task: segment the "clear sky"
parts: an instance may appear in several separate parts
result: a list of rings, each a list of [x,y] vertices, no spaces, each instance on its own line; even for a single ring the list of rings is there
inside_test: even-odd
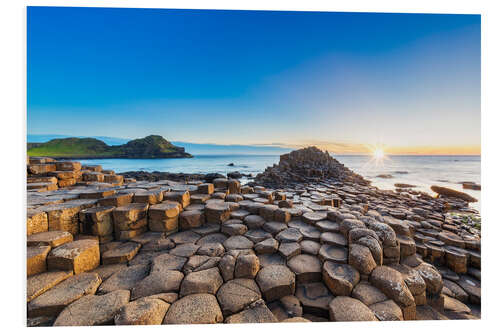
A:
[[[383,14],[361,13],[237,11],[29,7],[27,19],[28,134],[68,134],[78,136],[108,136],[134,138],[157,133],[172,141],[229,144],[275,144],[293,147],[314,144],[337,153],[363,152],[375,145],[382,145],[387,152],[407,154],[480,154],[480,15]]]

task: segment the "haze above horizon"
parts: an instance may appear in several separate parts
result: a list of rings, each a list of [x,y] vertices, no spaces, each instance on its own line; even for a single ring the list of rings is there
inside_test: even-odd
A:
[[[246,11],[27,7],[27,80],[28,134],[70,134],[76,136],[103,136],[123,138],[138,138],[154,133],[173,141],[230,145],[272,145],[292,148],[313,145],[337,153],[366,153],[374,146],[380,146],[389,154],[480,154],[480,15]]]

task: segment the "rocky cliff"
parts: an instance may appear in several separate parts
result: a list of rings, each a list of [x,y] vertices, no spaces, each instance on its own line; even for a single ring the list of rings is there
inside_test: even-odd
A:
[[[187,158],[193,156],[185,152],[184,148],[176,146],[172,144],[161,136],[157,135],[151,135],[144,138],[132,140],[123,145],[110,146],[102,141],[91,138],[74,138],[54,139],[44,143],[28,143],[28,156],[41,156],[57,158],[133,158],[137,159],[160,158]]]

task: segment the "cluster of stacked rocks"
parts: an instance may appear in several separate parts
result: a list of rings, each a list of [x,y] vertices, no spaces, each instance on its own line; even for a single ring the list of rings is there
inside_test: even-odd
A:
[[[110,183],[118,186],[123,184],[123,176],[115,174],[114,170],[102,170],[102,167],[98,165],[94,166],[88,165],[82,167],[80,163],[69,161],[57,161],[51,158],[41,157],[28,157],[27,173],[28,171],[27,186],[28,190],[51,191],[66,187],[77,185],[85,185],[89,183],[101,182]]]
[[[287,170],[287,175],[308,174],[319,179],[302,182],[293,179],[288,186],[271,187],[253,184],[242,186],[238,180],[220,177],[202,181],[181,182],[166,180],[152,182],[124,179],[122,184],[105,183],[100,179],[58,189],[28,189],[27,309],[29,326],[235,323],[471,319],[480,317],[481,291],[480,235],[472,233],[449,214],[446,199],[379,190],[366,184],[361,177],[349,172],[341,165],[317,154],[318,149],[311,149],[314,163],[303,159],[304,151],[281,158],[294,168]],[[315,171],[309,172],[307,167],[301,168],[296,156]],[[27,178],[46,177],[42,173]]]
[[[369,182],[359,175],[353,172],[335,159],[326,151],[324,152],[316,147],[309,147],[293,151],[287,154],[281,155],[279,163],[267,168],[264,172],[257,175],[255,182],[270,187],[305,183],[310,182],[315,182],[328,179],[355,183],[367,185]]]

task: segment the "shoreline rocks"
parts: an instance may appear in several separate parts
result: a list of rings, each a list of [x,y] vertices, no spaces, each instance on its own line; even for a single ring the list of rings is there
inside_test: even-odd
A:
[[[411,191],[401,193],[378,189],[317,148],[308,148],[284,155],[279,164],[258,175],[253,183],[242,186],[238,180],[217,174],[203,175],[196,179],[137,180],[124,177],[121,184],[103,176],[113,174],[97,166],[80,166],[92,180],[57,189],[29,189],[28,194],[28,304],[28,326],[51,325],[100,325],[236,323],[378,320],[449,319],[475,319],[480,316],[481,290],[481,249],[480,220],[463,218],[468,210],[468,202],[455,197],[434,197]],[[78,165],[64,162],[59,168],[78,169]],[[37,164],[58,163],[50,159],[39,159]],[[30,178],[45,178],[44,174],[30,174]]]

